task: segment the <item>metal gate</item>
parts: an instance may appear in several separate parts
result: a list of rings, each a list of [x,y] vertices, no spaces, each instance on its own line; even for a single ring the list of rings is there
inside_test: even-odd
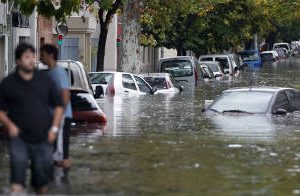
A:
[[[73,60],[78,61],[79,59],[79,38],[64,38],[63,41],[62,45],[60,47],[60,58],[58,59],[65,60]]]

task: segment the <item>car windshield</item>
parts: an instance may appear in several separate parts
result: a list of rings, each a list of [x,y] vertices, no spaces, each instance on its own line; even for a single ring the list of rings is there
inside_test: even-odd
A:
[[[287,44],[278,44],[273,46],[275,47],[273,48],[284,48],[288,50],[289,50],[289,48]]]
[[[259,61],[260,59],[259,54],[255,52],[244,52],[246,53],[242,53],[241,56],[243,62],[248,61]]]
[[[238,91],[240,92],[227,92],[225,93],[212,104],[209,109],[222,113],[225,111],[241,111],[249,113],[266,113],[273,96],[273,93],[269,92],[260,92],[250,91],[244,92]]]
[[[262,53],[261,56],[262,60],[266,61],[273,60],[273,54],[269,53]]]
[[[161,72],[168,73],[172,75],[174,77],[182,77],[191,76],[193,75],[193,71],[191,62],[187,60],[170,60],[172,61],[167,61],[162,63],[161,68]]]
[[[214,64],[208,64],[208,68],[209,66],[210,68],[213,72],[219,72],[219,68],[218,65]]]
[[[166,89],[167,87],[166,79],[163,77],[144,77],[144,79],[149,85],[150,83],[151,87],[155,87],[157,89]]]
[[[89,76],[92,83],[93,84],[108,84],[108,83],[112,77],[113,74],[111,73],[90,73]]]
[[[75,111],[89,111],[98,110],[97,104],[93,99],[93,98],[89,93],[85,93],[71,92],[71,101],[72,109]]]

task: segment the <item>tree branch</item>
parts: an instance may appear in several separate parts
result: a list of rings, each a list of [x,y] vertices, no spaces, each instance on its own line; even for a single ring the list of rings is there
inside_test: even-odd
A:
[[[111,9],[108,10],[106,15],[106,19],[105,20],[104,25],[108,25],[109,24],[111,19],[116,12],[119,8],[122,2],[122,0],[116,0],[113,4]]]

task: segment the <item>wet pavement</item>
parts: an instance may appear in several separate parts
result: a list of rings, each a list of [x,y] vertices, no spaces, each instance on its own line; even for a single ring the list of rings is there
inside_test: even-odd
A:
[[[266,65],[261,69],[254,72],[243,73],[236,77],[227,79],[223,81],[214,81],[200,84],[195,90],[185,90],[182,94],[149,96],[108,99],[99,100],[99,104],[108,117],[108,126],[102,129],[82,131],[72,136],[71,152],[73,161],[73,166],[66,179],[51,186],[51,193],[70,194],[75,194],[87,193],[91,194],[130,195],[296,195],[300,193],[300,118],[260,116],[249,116],[235,117],[229,116],[207,117],[200,112],[204,106],[204,100],[212,99],[226,89],[231,87],[250,86],[274,86],[291,87],[300,89],[300,57],[274,64]],[[0,147],[0,193],[7,191],[9,177],[7,149],[3,143]],[[62,171],[57,170],[58,177]]]

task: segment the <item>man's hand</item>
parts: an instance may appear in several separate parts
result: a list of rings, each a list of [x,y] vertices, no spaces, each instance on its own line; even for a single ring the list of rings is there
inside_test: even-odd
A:
[[[14,124],[12,123],[8,128],[8,133],[11,138],[16,137],[18,137],[19,133],[20,132],[18,127]]]
[[[51,145],[52,144],[56,141],[57,135],[58,134],[52,131],[51,130],[48,134],[48,141]]]

